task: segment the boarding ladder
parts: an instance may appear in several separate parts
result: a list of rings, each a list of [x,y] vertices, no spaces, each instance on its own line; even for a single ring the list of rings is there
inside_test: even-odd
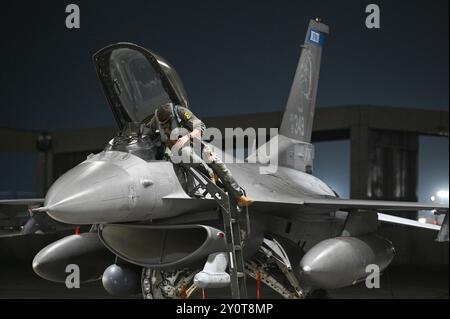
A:
[[[244,267],[243,248],[243,243],[241,231],[240,218],[245,209],[245,228],[247,238],[250,233],[250,228],[248,208],[239,208],[234,198],[226,193],[203,174],[193,167],[185,166],[187,173],[198,183],[191,192],[196,192],[201,188],[214,199],[221,208],[223,218],[224,228],[229,256],[229,261],[228,265],[231,282],[231,291],[233,299],[247,299],[247,294],[246,279]]]

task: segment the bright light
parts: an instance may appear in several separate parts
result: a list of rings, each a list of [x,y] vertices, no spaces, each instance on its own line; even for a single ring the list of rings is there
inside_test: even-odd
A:
[[[419,218],[418,221],[420,223],[426,223],[426,218]]]
[[[433,202],[437,201],[437,202],[442,204],[444,203],[448,203],[449,199],[449,191],[447,190],[438,190],[436,194],[431,196],[430,199]]]
[[[441,190],[439,191],[438,191],[436,195],[441,199],[447,199],[448,201],[449,197],[449,191],[447,190]]]

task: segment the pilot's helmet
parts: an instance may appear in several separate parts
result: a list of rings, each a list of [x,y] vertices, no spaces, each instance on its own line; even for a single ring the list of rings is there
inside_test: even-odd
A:
[[[162,124],[162,125],[167,123],[172,119],[173,115],[173,104],[169,102],[162,105],[158,108],[156,113],[159,123]]]

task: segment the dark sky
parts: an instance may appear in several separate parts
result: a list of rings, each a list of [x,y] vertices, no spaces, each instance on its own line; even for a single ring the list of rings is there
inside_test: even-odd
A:
[[[168,59],[175,66],[185,83],[193,110],[200,115],[234,114],[282,110],[285,104],[309,19],[318,16],[331,26],[331,34],[325,46],[317,106],[326,106],[361,103],[366,104],[448,109],[448,0],[418,1],[267,1],[73,1],[81,8],[81,30],[69,30],[65,28],[65,6],[71,2],[46,0],[25,2],[10,1],[2,2],[0,32],[2,41],[0,82],[1,108],[0,127],[13,127],[37,129],[63,129],[112,125],[114,121],[95,74],[91,56],[97,50],[109,44],[121,41],[134,42],[157,52]],[[381,7],[381,30],[365,29],[365,6],[373,2]]]
[[[282,1],[110,1],[3,1],[0,13],[1,59],[0,88],[1,104],[0,127],[48,130],[106,126],[115,124],[96,76],[92,62],[92,53],[105,46],[120,41],[134,42],[159,53],[173,64],[183,80],[189,95],[192,109],[200,116],[260,112],[282,110],[285,105],[307,27],[310,18],[321,17],[330,27],[331,31],[324,48],[318,98],[318,107],[351,104],[362,104],[448,109],[449,61],[449,0],[417,1],[338,1],[334,0]],[[6,187],[24,191],[35,189],[34,155],[3,154],[0,160],[3,175],[0,191]],[[318,145],[317,174],[328,182],[336,184],[349,177],[348,142],[334,142],[328,146]],[[427,142],[426,154],[422,149],[421,158],[429,154],[439,154],[430,161],[422,160],[420,175],[430,177],[428,183],[418,187],[432,189],[435,175],[440,177],[439,183],[448,188],[448,139]],[[70,3],[79,4],[81,11],[81,30],[68,30],[65,26],[65,6]],[[370,30],[365,27],[365,6],[374,2],[381,7],[381,30]],[[341,185],[344,194],[348,192],[348,180]],[[334,158],[331,167],[325,158]]]

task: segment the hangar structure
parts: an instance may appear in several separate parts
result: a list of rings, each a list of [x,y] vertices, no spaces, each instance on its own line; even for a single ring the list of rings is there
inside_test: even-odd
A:
[[[374,199],[412,201],[417,201],[418,159],[419,135],[449,136],[449,116],[448,111],[364,105],[345,106],[317,108],[314,123],[312,141],[316,142],[340,140],[351,140],[350,189],[351,199]],[[43,196],[53,181],[65,172],[85,159],[87,155],[101,151],[117,131],[117,127],[102,127],[85,129],[45,132],[0,128],[0,152],[34,152],[38,153],[37,182],[38,196]],[[240,127],[244,129],[249,127],[258,128],[278,128],[281,122],[282,112],[268,112],[252,114],[219,116],[204,118],[205,125],[220,129]]]

